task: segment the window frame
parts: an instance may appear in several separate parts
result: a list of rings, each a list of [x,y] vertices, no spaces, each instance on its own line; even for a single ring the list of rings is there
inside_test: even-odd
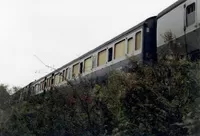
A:
[[[49,87],[49,78],[47,78],[47,82],[46,80],[47,83],[46,86]]]
[[[142,48],[142,31],[140,30],[136,32],[135,35],[135,41],[134,45],[135,44],[134,48],[134,52],[135,50],[136,52],[141,50]],[[136,49],[136,44],[137,46],[136,42],[137,44],[137,34],[141,33],[139,34],[141,34],[140,47],[141,48]]]
[[[196,6],[196,2],[194,2],[186,6],[185,14],[186,16],[185,15],[186,19],[185,17],[186,23],[186,27],[189,27],[195,24],[197,18],[196,17],[196,13],[197,9]],[[188,15],[193,12],[194,12],[193,15],[194,13],[194,22],[192,24],[188,24]],[[188,8],[193,6],[194,4],[194,10],[192,12],[188,13]]]
[[[114,47],[110,47],[108,48],[108,53],[107,53],[108,55],[107,55],[107,62],[112,62],[114,58],[113,58],[113,50],[114,50]],[[110,56],[110,49],[112,51]],[[111,58],[110,57],[111,57]],[[110,60],[111,59],[111,60]]]
[[[80,62],[76,63],[73,65],[72,66],[72,77],[77,77],[80,73]],[[76,76],[74,73],[74,66],[77,66],[78,64],[78,74]]]
[[[65,71],[65,79],[68,80],[68,72],[69,68],[66,68]]]
[[[133,54],[134,52],[135,45],[134,44],[134,39],[131,35],[131,37],[127,37],[127,49],[126,53],[129,55]],[[128,47],[129,43],[129,39],[130,41],[132,38],[132,49],[129,53],[129,45]]]
[[[79,74],[83,74],[84,70],[84,65],[82,61],[79,63]]]
[[[65,81],[66,77],[65,78],[65,74],[66,76],[65,71],[66,73],[65,68],[62,72],[62,81]]]
[[[107,62],[107,48],[105,48],[103,49],[97,53],[97,67],[99,67],[105,65]],[[105,50],[106,57],[105,55],[106,58],[105,63],[101,65],[99,65],[99,55],[102,51],[103,53]]]
[[[83,62],[83,73],[85,73],[90,72],[93,68],[93,56],[92,56],[85,58]],[[85,65],[86,67],[85,63],[87,59],[88,61],[88,59],[92,59],[91,60],[92,65],[90,70],[88,71],[86,71]]]
[[[60,76],[59,73],[56,73],[54,76],[54,85],[58,85],[59,84],[59,80]]]
[[[54,83],[54,76],[52,76],[51,80],[51,84],[53,87]]]
[[[60,84],[62,80],[62,72],[59,72],[58,76],[59,80],[58,79],[58,84]]]
[[[125,38],[124,38],[120,40],[114,44],[114,57],[113,58],[114,60],[122,58],[125,56],[126,56],[126,51],[127,43]],[[116,45],[122,42],[124,41],[125,45],[124,43],[124,55],[116,58]]]

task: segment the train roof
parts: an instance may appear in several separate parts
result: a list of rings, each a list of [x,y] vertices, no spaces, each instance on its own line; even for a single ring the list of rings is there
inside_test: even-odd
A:
[[[163,11],[158,14],[157,18],[159,18],[163,16],[178,6],[188,0],[179,0],[167,8],[163,10]]]
[[[89,55],[102,48],[104,48],[104,47],[118,39],[119,39],[124,36],[134,31],[135,30],[136,30],[141,27],[144,23],[146,21],[144,21],[140,23],[124,32],[115,37],[108,41],[104,43],[90,51],[84,54],[70,62],[61,67],[50,73],[45,76],[44,76],[41,78],[35,81],[35,83],[40,80],[41,80],[45,77],[47,77],[53,74],[54,73],[58,72],[59,70],[63,69],[68,66],[69,66],[74,63],[83,58],[88,56]]]

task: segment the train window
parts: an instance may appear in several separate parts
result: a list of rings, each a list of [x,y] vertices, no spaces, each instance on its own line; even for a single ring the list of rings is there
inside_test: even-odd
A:
[[[48,87],[52,86],[51,85],[51,81],[50,83],[51,79],[50,77],[48,80]]]
[[[44,83],[42,81],[41,86],[41,90],[45,89],[44,88]]]
[[[44,81],[44,89],[47,87],[47,83],[48,82]]]
[[[72,68],[68,68],[68,79],[71,79],[72,75]]]
[[[54,83],[56,86],[59,82],[59,75],[57,75],[59,74],[55,75]]]
[[[189,26],[195,23],[195,3],[191,3],[193,4],[188,5],[186,9],[186,25]]]
[[[84,72],[90,72],[88,71],[92,70],[92,57],[88,57],[90,58],[85,59],[84,64]]]
[[[62,73],[63,80],[61,81],[65,81],[66,77],[65,78],[66,73],[65,75],[65,70],[63,70],[63,75]]]
[[[141,47],[141,31],[140,31],[136,33],[135,38],[135,49],[136,51],[140,49]]]
[[[49,79],[47,79],[47,82],[46,80],[47,83],[46,85],[48,88],[49,84]]]
[[[128,55],[129,54],[133,52],[133,38],[129,38],[128,41],[127,50]]]
[[[148,33],[150,32],[150,28],[147,27],[146,30],[147,34]]]
[[[60,79],[60,75],[58,73],[57,75],[57,84],[59,84]]]
[[[115,59],[119,58],[123,56],[125,56],[125,40],[123,40],[121,41],[116,44],[115,45],[115,52],[114,57]]]
[[[107,59],[106,54],[106,50],[104,50],[98,53],[98,66],[100,66],[106,64],[106,57]]]
[[[54,85],[54,74],[52,74],[50,79],[51,85]]]
[[[92,68],[95,68],[97,64],[96,56],[95,54],[92,58]]]
[[[68,69],[67,67],[65,74],[65,80],[69,79],[68,78]]]
[[[73,67],[72,73],[73,77],[77,77],[79,73],[79,62],[77,65],[76,63]]]
[[[45,87],[48,87],[48,79],[46,79],[45,82]]]
[[[48,81],[49,83],[49,88],[51,85],[51,76]]]
[[[44,80],[43,82],[43,90],[44,90],[46,86],[46,82]]]
[[[51,85],[55,84],[54,83],[54,78],[52,76],[51,81]]]
[[[45,85],[45,81],[43,81],[42,85],[43,84],[42,88],[44,91]]]
[[[59,73],[58,76],[58,85],[61,81],[61,79],[62,73]]]
[[[38,92],[39,88],[38,87],[38,83],[35,88],[35,91]]]
[[[113,55],[113,48],[109,48],[108,51],[108,62],[112,61]]]
[[[56,84],[59,84],[60,82],[60,74],[57,74],[56,76],[57,80],[56,78]]]
[[[40,90],[43,90],[43,83],[41,81],[40,86]]]
[[[80,68],[79,71],[81,75],[83,71],[83,62],[81,62],[80,64]]]

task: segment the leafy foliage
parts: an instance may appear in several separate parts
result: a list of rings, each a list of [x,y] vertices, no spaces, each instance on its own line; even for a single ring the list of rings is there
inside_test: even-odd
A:
[[[0,107],[8,100],[10,96],[8,92],[8,90],[9,90],[7,85],[1,84],[0,85]]]
[[[151,66],[147,65],[141,65],[131,61],[133,67],[126,69],[127,72],[117,71],[113,71],[108,77],[105,83],[100,84],[84,79],[77,84],[79,85],[70,83],[69,87],[61,88],[56,88],[42,95],[31,97],[29,100],[12,107],[12,114],[2,127],[3,131],[10,135],[22,136],[24,135],[41,136],[45,135],[49,136],[66,135],[71,135],[75,136],[84,135],[90,136],[95,135],[111,135],[115,136],[122,135],[131,135],[135,136],[156,135],[182,136],[195,132],[195,127],[188,124],[188,117],[195,119],[199,115],[197,110],[195,110],[191,107],[196,107],[196,101],[199,97],[199,83],[200,79],[199,72],[199,63],[195,62],[196,63],[189,62],[183,59],[165,59]]]

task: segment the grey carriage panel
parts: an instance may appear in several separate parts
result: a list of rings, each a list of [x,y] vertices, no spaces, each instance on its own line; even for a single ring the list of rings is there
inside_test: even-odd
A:
[[[180,45],[178,46],[178,52],[181,54],[186,54],[186,50],[188,54],[189,54],[194,51],[196,50],[200,50],[200,28],[199,28],[194,31],[187,33],[187,34],[180,37],[176,39],[176,40],[177,45]],[[166,43],[165,45],[163,45],[159,47],[158,48],[158,55],[163,54],[163,52],[168,51],[166,50],[170,48],[168,46]],[[170,49],[174,50],[177,50],[175,47],[175,49],[171,48]],[[186,42],[187,44],[184,43]],[[187,51],[186,49],[187,47]]]
[[[159,18],[163,16],[172,10],[186,1],[188,0],[179,0],[173,4],[158,14],[157,18]]]
[[[39,79],[39,80],[48,76],[52,74],[53,73],[57,72],[62,69],[71,65],[79,60],[81,60],[83,58],[88,56],[89,55],[90,55],[96,51],[101,49],[102,48],[106,47],[107,45],[121,38],[122,37],[127,35],[135,30],[136,30],[141,27],[143,26],[144,22],[144,21],[142,22],[126,31],[115,37],[101,45],[92,50],[88,52],[76,59],[70,62],[54,71],[43,77]]]

